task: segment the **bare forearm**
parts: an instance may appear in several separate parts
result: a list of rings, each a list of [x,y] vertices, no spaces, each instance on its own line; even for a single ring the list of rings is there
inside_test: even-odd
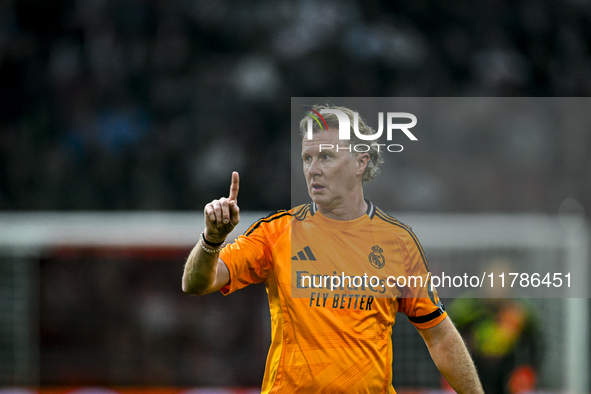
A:
[[[423,335],[433,360],[439,370],[458,394],[471,393],[484,394],[476,369],[469,353],[460,335],[455,328],[450,320],[447,318],[437,326],[433,328],[439,330],[438,335]]]
[[[219,253],[206,253],[198,243],[191,252],[185,264],[182,282],[182,288],[185,293],[201,295],[208,293],[208,291],[214,283],[216,277],[218,265]]]
[[[481,385],[473,362],[459,334],[457,335],[452,335],[439,345],[435,347],[431,353],[437,367],[457,393],[484,393]]]

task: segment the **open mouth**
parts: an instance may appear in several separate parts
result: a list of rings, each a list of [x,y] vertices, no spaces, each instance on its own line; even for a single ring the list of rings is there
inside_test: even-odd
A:
[[[314,184],[311,185],[314,192],[319,192],[325,189],[326,188],[322,185],[314,183]]]

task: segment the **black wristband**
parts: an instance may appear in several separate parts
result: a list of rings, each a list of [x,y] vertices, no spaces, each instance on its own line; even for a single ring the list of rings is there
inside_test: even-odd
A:
[[[213,247],[217,247],[223,244],[225,242],[223,241],[218,243],[214,243],[210,242],[205,238],[204,233],[202,233],[202,239],[205,243],[207,245]]]

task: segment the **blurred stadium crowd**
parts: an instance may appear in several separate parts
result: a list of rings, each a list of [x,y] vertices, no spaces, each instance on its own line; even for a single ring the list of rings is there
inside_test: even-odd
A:
[[[41,261],[40,343],[41,347],[38,380],[44,385],[127,385],[150,386],[260,386],[270,335],[270,325],[265,291],[262,286],[246,288],[240,296],[225,299],[221,294],[213,294],[204,299],[189,297],[180,291],[178,262],[186,255],[184,250],[172,254],[106,255],[86,250],[64,255],[53,255]]]
[[[553,1],[394,1],[184,0],[4,0],[0,2],[0,210],[201,210],[206,202],[227,192],[232,169],[241,171],[241,209],[270,211],[290,206],[290,96],[591,96],[591,3],[583,0]],[[265,298],[262,286],[221,302],[219,293],[202,303],[180,294],[180,270],[170,270],[170,256],[156,262],[77,255],[45,258],[41,265],[41,383],[67,384],[259,385],[268,336],[263,316],[253,319],[250,307],[264,312]],[[406,168],[421,167],[420,175],[401,177],[400,190],[417,190],[427,183],[429,193],[442,193],[425,199],[397,198],[398,210],[477,211],[540,211],[553,214],[566,197],[577,199],[591,213],[591,121],[567,135],[559,129],[525,133],[520,148],[512,151],[513,159],[528,158],[518,172],[507,166],[507,156],[465,157],[467,150],[478,156],[496,136],[467,135],[447,155],[448,171],[441,175],[411,156],[404,158]],[[437,156],[437,145],[431,145],[433,158]]]
[[[0,209],[99,209],[199,209],[213,197],[226,192],[230,169],[239,169],[243,177],[242,208],[270,210],[289,207],[289,197],[289,97],[302,96],[591,96],[591,4],[585,1],[510,1],[474,2],[459,0],[450,2],[330,1],[210,1],[188,0],[161,1],[119,0],[4,0],[0,6]],[[503,171],[504,157],[486,157],[487,176],[496,175],[515,186],[528,177],[530,191],[503,198],[507,192],[493,183],[479,185],[482,196],[494,196],[483,202],[461,199],[467,185],[450,178],[467,166],[461,159],[463,151],[491,141],[472,134],[449,155],[452,172],[441,180],[449,197],[435,208],[441,211],[499,211],[526,210],[553,212],[567,195],[581,201],[591,201],[588,150],[591,146],[589,134],[567,135],[554,131],[526,136],[535,142],[523,150],[544,146],[542,165],[517,179]],[[432,208],[405,204],[401,199],[399,210]],[[551,191],[561,188],[568,194],[562,197]]]

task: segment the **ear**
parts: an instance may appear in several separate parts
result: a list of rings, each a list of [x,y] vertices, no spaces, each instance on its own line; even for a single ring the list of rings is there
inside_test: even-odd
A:
[[[366,169],[370,159],[370,155],[367,153],[361,153],[357,155],[356,160],[356,165],[357,175],[361,176],[365,172],[365,168]]]

